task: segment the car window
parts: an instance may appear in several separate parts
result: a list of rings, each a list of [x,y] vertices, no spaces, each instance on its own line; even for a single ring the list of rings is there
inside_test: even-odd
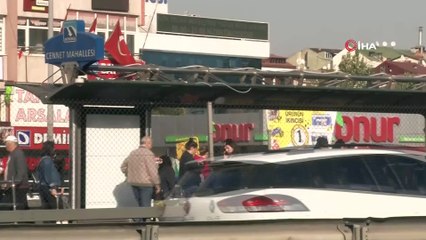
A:
[[[426,190],[426,167],[424,162],[400,156],[384,155],[363,156],[334,157],[301,162],[253,164],[248,162],[234,162],[228,161],[222,164],[217,164],[213,166],[209,177],[201,182],[200,172],[194,170],[188,171],[178,184],[182,187],[184,197],[188,197],[193,195],[200,196],[206,196],[244,189],[283,188],[335,189],[340,190],[419,194],[424,195]]]
[[[350,157],[337,157],[330,159],[326,159],[318,160],[310,163],[305,167],[311,172],[311,176],[314,184],[313,187],[317,188],[340,189],[356,190],[371,191],[375,191],[375,184],[361,158],[357,156],[352,156]]]
[[[426,175],[426,167],[425,162],[404,156],[380,155],[373,156],[368,156],[364,158],[366,163],[371,171],[375,180],[377,183],[379,191],[383,192],[407,194],[425,195],[426,193],[425,185]]]
[[[383,192],[396,193],[401,187],[401,185],[389,166],[388,162],[389,156],[387,155],[375,155],[371,156],[364,156],[364,161],[368,167],[368,168],[372,175],[377,186],[377,191]]]
[[[200,196],[210,195],[244,189],[266,188],[273,187],[273,174],[267,174],[273,172],[277,164],[265,164],[261,165],[253,164],[242,163],[238,164],[219,166],[214,167],[208,178],[200,184],[199,188],[196,190],[195,195]]]
[[[426,168],[424,162],[409,158],[400,156],[393,156],[388,159],[389,168],[391,168],[393,172],[399,180],[401,187],[399,192],[403,193],[412,194],[420,194],[425,195],[425,174]]]

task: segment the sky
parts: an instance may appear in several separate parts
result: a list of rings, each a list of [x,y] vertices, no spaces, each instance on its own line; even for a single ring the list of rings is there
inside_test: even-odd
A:
[[[407,49],[418,45],[418,26],[423,26],[426,34],[426,0],[391,1],[387,0],[287,0],[168,0],[169,8],[169,13],[180,14],[188,13],[206,17],[233,19],[268,22],[270,30],[271,53],[285,56],[289,56],[304,48],[332,48],[343,49],[346,41],[352,39],[365,43],[386,42],[396,41],[396,48]],[[426,43],[425,39],[422,44]]]

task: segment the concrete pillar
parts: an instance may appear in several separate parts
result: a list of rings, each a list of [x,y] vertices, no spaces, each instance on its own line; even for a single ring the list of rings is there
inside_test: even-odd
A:
[[[7,60],[6,63],[7,67],[6,70],[5,79],[9,81],[18,81],[17,71],[18,67],[17,68],[18,58],[17,54],[18,52],[17,35],[18,13],[18,1],[7,1],[7,12],[5,28],[6,30],[5,38]]]

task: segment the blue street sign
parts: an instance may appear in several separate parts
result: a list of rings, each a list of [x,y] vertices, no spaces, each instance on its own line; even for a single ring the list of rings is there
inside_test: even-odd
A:
[[[65,21],[63,25],[63,29],[62,33],[47,40],[44,45],[45,53],[45,63],[51,64],[59,66],[63,63],[70,62],[77,62],[81,70],[95,62],[104,58],[104,39],[96,34],[85,32],[85,24],[83,20],[73,20],[71,21]]]

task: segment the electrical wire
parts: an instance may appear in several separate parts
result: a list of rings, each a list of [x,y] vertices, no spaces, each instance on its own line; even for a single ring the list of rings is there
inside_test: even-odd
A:
[[[252,88],[251,87],[248,89],[244,91],[236,89],[229,85],[223,82],[216,82],[211,84],[204,82],[196,82],[196,84],[201,85],[206,85],[210,87],[213,87],[213,85],[221,85],[225,86],[234,91],[241,94],[246,94],[250,92]]]
[[[242,94],[246,94],[250,92],[252,88],[251,87],[248,89],[244,91],[236,89],[229,85],[223,82],[216,82],[211,85],[223,85],[236,92]]]

